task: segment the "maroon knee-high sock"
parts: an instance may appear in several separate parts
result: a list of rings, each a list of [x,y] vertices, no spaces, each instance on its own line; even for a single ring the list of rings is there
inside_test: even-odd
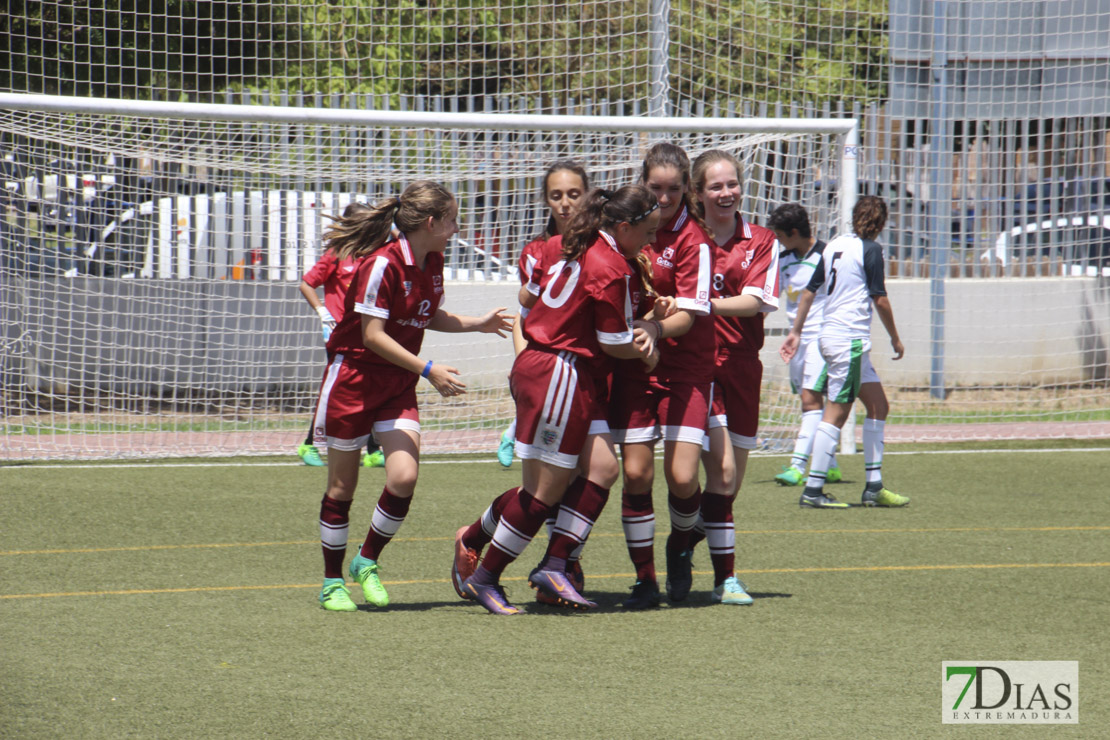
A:
[[[668,492],[668,500],[671,522],[671,532],[667,542],[667,550],[674,553],[684,552],[690,548],[690,535],[696,522],[698,512],[701,507],[701,492],[699,488],[694,494],[685,499],[677,497],[673,492]]]
[[[510,498],[501,514],[500,521],[479,570],[483,569],[495,579],[499,577],[504,568],[519,556],[542,526],[552,508],[535,498],[531,493],[522,488],[516,496]]]
[[[405,519],[411,502],[411,497],[399,497],[383,487],[383,492],[377,503],[366,539],[359,553],[364,557],[376,561],[385,545],[389,543]]]
[[[610,491],[580,475],[568,489],[558,509],[554,531],[547,552],[549,558],[567,559],[572,551],[587,540],[594,524],[606,505]]]
[[[343,565],[347,543],[351,501],[338,501],[325,495],[322,499],[319,520],[321,535],[321,543],[324,561],[324,578],[343,578]]]
[[[637,581],[657,581],[654,559],[654,529],[655,521],[651,492],[640,494],[632,494],[622,491],[622,523],[630,558],[635,567]]]
[[[703,495],[701,511],[705,526],[706,540],[714,570],[714,586],[718,586],[726,579],[734,574],[734,547],[735,533],[732,510],[735,496],[707,492]]]
[[[480,517],[467,528],[462,537],[463,544],[468,548],[479,552],[490,542],[507,503],[516,497],[521,488],[515,487],[504,492],[495,499]]]

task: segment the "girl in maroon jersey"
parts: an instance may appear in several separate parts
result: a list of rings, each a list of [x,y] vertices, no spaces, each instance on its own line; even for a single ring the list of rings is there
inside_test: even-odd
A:
[[[483,562],[463,583],[461,590],[494,614],[518,614],[519,610],[507,601],[498,579],[506,566],[519,556],[554,508],[560,504],[574,476],[594,419],[604,419],[600,389],[612,367],[609,358],[649,360],[657,355],[649,331],[633,331],[632,300],[640,281],[629,262],[653,238],[659,221],[656,198],[643,186],[626,186],[615,192],[597,190],[590,192],[558,241],[562,258],[544,270],[538,286],[539,296],[522,327],[528,345],[517,357],[509,380],[517,408],[518,452],[523,460],[523,483],[518,493],[506,502]],[[552,553],[550,549],[544,563],[529,576],[530,585],[566,605],[584,609],[595,606],[579,593],[567,576],[565,558]],[[610,443],[609,454],[616,460]]]
[[[709,150],[695,159],[692,174],[695,192],[705,222],[717,248],[713,269],[712,304],[716,318],[717,354],[708,433],[709,450],[702,456],[706,472],[706,484],[701,506],[701,517],[714,571],[713,600],[723,604],[751,605],[752,599],[734,573],[735,532],[732,507],[744,475],[749,450],[756,448],[762,365],[758,356],[763,344],[763,315],[778,308],[778,244],[772,231],[743,220],[738,211],[742,195],[741,168],[736,158],[722,150]],[[683,554],[688,574],[690,553]]]
[[[671,530],[667,543],[668,574],[689,562],[678,556],[689,550],[689,539],[700,509],[699,459],[705,434],[715,355],[714,325],[709,303],[712,274],[711,243],[692,204],[689,158],[681,148],[666,141],[651,147],[643,163],[641,180],[660,202],[661,225],[654,241],[640,252],[650,265],[653,289],[673,309],[669,316],[658,310],[658,318],[647,324],[662,353],[658,366],[649,373],[641,362],[618,361],[610,404],[609,420],[614,440],[620,444],[623,464],[622,521],[630,556],[636,569],[636,582],[623,606],[628,609],[647,609],[658,605],[660,598],[654,563],[654,515],[652,497],[656,440],[664,440],[664,472],[667,483]],[[676,583],[668,577],[668,594],[674,602],[686,598],[681,572]]]
[[[574,211],[586,193],[588,175],[582,166],[570,159],[553,163],[545,173],[541,194],[549,208],[549,218],[543,231],[523,248],[518,264],[522,288],[519,294],[521,320],[513,325],[514,350],[518,355],[527,344],[522,329],[525,317],[540,295],[539,283],[548,268],[561,260],[562,241],[553,237],[561,235]],[[581,470],[587,471],[572,484],[562,503],[545,522],[550,541],[558,551],[567,544],[555,533],[560,510],[574,506],[586,511],[586,516],[595,509],[599,514],[608,498],[608,491],[617,479],[619,467],[603,417],[599,420],[591,420],[590,434],[579,460]],[[509,500],[518,495],[519,487],[513,487],[493,501],[480,518],[470,525],[458,528],[455,539],[455,554],[452,570],[452,584],[460,597],[469,598],[462,583],[477,568],[481,552],[493,537],[502,511]],[[576,541],[567,559],[567,574],[578,591],[582,592],[584,577],[579,559],[583,544]],[[498,459],[505,468],[511,465],[515,441],[516,419],[502,436]],[[537,591],[537,601],[554,606],[566,606],[559,600],[550,598],[542,591]],[[578,517],[582,512],[575,509],[573,517],[584,526],[594,519]],[[584,539],[588,532],[577,532],[576,536]]]
[[[549,216],[542,231],[522,248],[518,262],[519,275],[522,286],[527,284],[545,243],[554,236],[562,233],[574,210],[589,189],[589,176],[583,166],[572,160],[559,160],[550,165],[543,176],[540,196],[549,209]],[[498,461],[505,468],[511,467],[515,438],[515,419],[503,433],[498,448]],[[513,332],[514,350],[517,355],[523,349],[525,341],[521,332],[521,322],[516,322]],[[528,309],[523,309],[520,314],[523,319]]]
[[[436,182],[418,181],[407,187],[400,197],[390,198],[364,211],[337,220],[325,233],[325,243],[338,259],[361,259],[346,300],[344,313],[327,343],[330,359],[321,388],[314,425],[315,443],[328,447],[328,482],[319,517],[326,578],[318,601],[327,610],[352,611],[356,608],[343,581],[342,567],[347,543],[348,513],[358,480],[360,451],[372,433],[376,435],[385,453],[385,487],[379,498],[365,542],[349,566],[349,575],[361,585],[367,603],[385,607],[390,600],[379,578],[378,557],[406,517],[417,479],[420,429],[415,389],[420,377],[425,377],[442,396],[452,397],[465,392],[466,386],[454,367],[418,357],[425,329],[449,332],[478,331],[506,336],[513,319],[498,308],[481,317],[463,317],[443,310],[443,251],[457,230],[457,205],[452,194]],[[396,239],[389,238],[393,222],[401,232]]]
[[[343,315],[344,300],[357,268],[357,261],[350,259],[338,262],[333,252],[325,251],[318,261],[306,272],[299,287],[300,292],[320,317],[324,344],[328,340],[337,323],[334,317]],[[314,424],[310,423],[305,441],[298,447],[297,454],[306,465],[319,467],[325,464],[313,443]],[[383,467],[384,456],[372,435],[367,444],[367,451],[362,460],[363,467]],[[343,212],[343,217],[351,217],[369,207],[364,203],[355,202],[347,205]],[[315,291],[323,286],[324,298],[322,303]]]

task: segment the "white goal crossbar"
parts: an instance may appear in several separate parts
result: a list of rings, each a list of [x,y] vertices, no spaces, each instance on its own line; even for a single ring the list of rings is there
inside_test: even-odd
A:
[[[858,119],[752,118],[699,117],[695,118],[549,115],[545,114],[455,113],[404,111],[303,108],[287,106],[249,106],[229,104],[183,103],[7,93],[0,93],[0,110],[20,110],[59,113],[80,113],[172,119],[269,123],[300,123],[418,128],[425,127],[514,131],[558,130],[654,133],[783,134],[832,134],[841,138],[839,191],[841,230],[850,231],[851,211],[855,203],[858,185],[859,124]]]

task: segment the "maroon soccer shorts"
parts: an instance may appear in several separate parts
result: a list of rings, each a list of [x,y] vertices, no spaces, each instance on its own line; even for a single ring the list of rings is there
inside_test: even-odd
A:
[[[751,450],[756,448],[762,371],[762,364],[758,356],[729,356],[717,370],[713,386],[710,418],[708,426],[712,428],[726,426],[733,446],[738,448]]]
[[[609,422],[614,441],[619,444],[651,442],[661,437],[666,441],[681,441],[700,445],[704,437],[709,409],[710,384],[669,382],[665,385],[646,378],[621,378],[614,383],[610,404]]]
[[[404,370],[354,364],[338,353],[327,367],[321,387],[313,428],[315,445],[347,451],[359,450],[365,446],[372,432],[385,432],[398,429],[420,432],[419,417],[415,389],[419,377]]]
[[[517,433],[516,452],[521,459],[536,459],[566,469],[574,469],[590,430],[596,383],[588,372],[579,373],[573,353],[564,352],[554,353],[526,348],[515,360],[510,376],[510,386],[516,406]]]

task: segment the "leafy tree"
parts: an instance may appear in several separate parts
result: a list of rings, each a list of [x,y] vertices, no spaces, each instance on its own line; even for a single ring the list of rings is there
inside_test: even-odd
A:
[[[275,93],[389,95],[461,97],[509,94],[566,102],[564,98],[622,101],[647,100],[649,83],[648,0],[598,0],[582,3],[547,0],[290,0],[280,1],[120,0],[110,5],[89,0],[67,4],[10,0],[9,27],[0,44],[9,62],[0,72],[0,88],[62,94],[144,98],[157,89],[172,95],[250,89]],[[779,102],[876,99],[885,95],[886,0],[673,0],[670,22],[670,74],[676,100]]]

